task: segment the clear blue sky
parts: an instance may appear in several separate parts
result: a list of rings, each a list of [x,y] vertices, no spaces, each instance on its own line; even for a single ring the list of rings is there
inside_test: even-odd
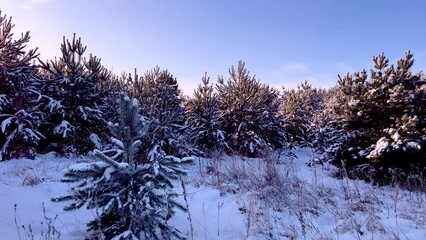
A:
[[[227,75],[229,66],[237,64],[238,60],[243,60],[251,73],[256,75],[259,80],[278,88],[282,86],[293,87],[305,79],[316,86],[329,87],[335,84],[338,74],[371,68],[371,56],[384,52],[394,62],[410,49],[415,55],[415,71],[426,70],[426,1],[360,0],[210,0],[80,0],[0,0],[0,8],[14,20],[16,35],[29,30],[32,38],[29,47],[38,46],[42,59],[51,59],[59,54],[63,35],[70,39],[75,32],[87,47],[87,52],[102,58],[102,63],[116,73],[133,72],[134,67],[141,73],[158,65],[174,74],[185,93],[191,94],[205,72],[215,81],[218,75]]]

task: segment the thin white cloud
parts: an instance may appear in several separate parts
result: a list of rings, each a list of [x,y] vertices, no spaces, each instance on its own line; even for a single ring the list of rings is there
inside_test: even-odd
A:
[[[280,71],[308,71],[310,66],[309,64],[305,63],[288,63],[290,64],[286,64],[281,67]]]
[[[20,7],[19,8],[27,10],[32,9],[37,5],[44,4],[48,3],[50,0],[19,0],[17,1],[11,2],[17,5],[16,6]]]
[[[51,0],[29,0],[29,2],[34,3],[46,3],[50,1]]]
[[[277,89],[281,89],[283,87],[287,89],[294,89],[303,82],[306,81],[313,86],[316,87],[328,88],[334,85],[336,80],[336,75],[323,72],[318,72],[312,68],[310,64],[306,63],[289,63],[291,64],[286,64],[277,69],[276,70],[265,75],[264,78],[269,80],[270,85]]]
[[[295,77],[288,76],[282,83],[281,86],[287,89],[296,89],[302,82],[307,81],[311,86],[319,88],[329,88],[334,86],[336,82],[337,78],[336,76],[332,74],[316,73],[309,73],[311,74],[302,75]],[[274,85],[277,86],[279,85]]]
[[[347,64],[343,62],[339,62],[341,63],[338,63],[338,67],[344,71],[347,72],[354,72],[354,69],[350,66]]]
[[[21,7],[19,8],[26,9],[32,9],[32,6],[27,4],[23,4],[19,6]]]
[[[178,78],[178,82],[180,90],[182,91],[183,95],[190,96],[192,96],[194,91],[197,87],[199,83],[197,83],[197,80],[189,80],[194,78],[192,77],[184,77],[182,78]]]

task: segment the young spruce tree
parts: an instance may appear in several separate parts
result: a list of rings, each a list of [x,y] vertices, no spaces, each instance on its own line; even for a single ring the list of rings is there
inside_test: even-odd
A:
[[[211,151],[218,150],[226,150],[228,146],[225,140],[225,133],[222,129],[217,96],[213,91],[213,85],[208,84],[210,78],[206,75],[202,78],[202,82],[194,92],[194,96],[186,103],[187,122],[189,141],[196,146],[196,148],[203,154],[208,156]]]
[[[102,89],[101,84],[106,78],[110,77],[110,73],[103,67],[99,58],[90,54],[88,58],[84,57],[87,48],[82,44],[81,40],[74,35],[72,41],[64,38],[61,47],[61,56],[58,60],[41,62],[43,68],[45,72],[45,80],[44,92],[59,102],[59,107],[50,114],[43,125],[42,129],[46,134],[47,139],[46,144],[52,146],[46,146],[47,150],[54,150],[65,153],[72,152],[83,154],[94,148],[90,139],[96,134],[100,138],[105,140],[108,130],[104,112],[107,108],[105,99],[108,94],[110,89]]]
[[[316,138],[318,131],[319,124],[317,116],[323,111],[322,100],[324,94],[323,90],[312,87],[307,81],[306,81],[297,86],[297,90],[293,89],[289,90],[284,89],[282,103],[281,102],[280,112],[286,120],[286,129],[291,136],[293,142],[300,145],[308,145],[313,146],[317,145]]]
[[[44,97],[39,93],[40,83],[35,74],[36,70],[32,62],[36,59],[37,55],[36,50],[25,51],[25,44],[29,42],[30,37],[28,32],[16,39],[13,38],[12,30],[14,26],[10,18],[0,12],[0,161],[20,157],[24,157],[33,158],[36,152],[36,148],[43,136],[38,128],[46,113],[42,109]]]
[[[230,147],[235,151],[248,156],[256,156],[264,150],[283,148],[286,144],[287,134],[282,126],[283,118],[278,115],[279,105],[278,92],[274,89],[265,84],[261,84],[254,76],[250,76],[249,72],[245,67],[244,62],[240,61],[236,70],[233,66],[229,71],[230,76],[226,83],[223,77],[219,77],[216,87],[218,92],[219,106],[219,112],[223,120],[224,131],[226,132],[226,139]]]
[[[137,100],[131,101],[127,95],[122,94],[120,99],[119,122],[115,124],[109,124],[113,135],[112,142],[116,145],[115,149],[104,151],[95,150],[94,154],[100,161],[92,163],[80,163],[65,169],[62,181],[67,182],[77,182],[75,186],[71,188],[68,195],[53,199],[53,201],[71,201],[64,210],[73,210],[85,206],[89,209],[100,209],[100,215],[88,224],[88,229],[94,238],[111,239],[184,239],[183,233],[166,223],[174,213],[175,206],[185,211],[185,208],[175,201],[176,194],[173,190],[173,180],[177,180],[187,172],[180,166],[191,159],[181,159],[171,156],[160,155],[155,153],[151,154],[149,161],[141,161],[136,157],[143,137],[146,133],[149,124],[139,114],[140,109]]]
[[[407,173],[413,169],[423,170],[426,166],[425,156],[426,136],[426,82],[417,75],[411,73],[411,68],[414,63],[413,55],[409,50],[402,59],[398,60],[396,66],[390,65],[388,60],[383,53],[373,57],[374,66],[370,71],[370,75],[365,71],[357,72],[352,75],[348,74],[339,79],[339,86],[344,95],[339,106],[335,108],[340,116],[340,123],[341,127],[355,134],[337,149],[337,162],[345,161],[347,167],[363,167],[367,164],[374,166],[380,177],[379,181],[385,182],[389,181],[383,177],[394,177],[388,169],[399,168]]]
[[[161,152],[168,155],[187,155],[186,148],[182,139],[184,127],[184,109],[177,81],[169,71],[165,70],[161,70],[157,67],[147,72],[140,77],[135,73],[133,80],[131,90],[132,96],[145,103],[141,108],[141,114],[146,117],[151,123],[144,138],[143,145],[140,154],[146,157],[149,153],[154,151]]]

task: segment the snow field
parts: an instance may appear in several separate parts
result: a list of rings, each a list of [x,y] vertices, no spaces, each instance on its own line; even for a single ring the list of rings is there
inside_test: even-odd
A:
[[[356,180],[334,178],[335,168],[327,164],[309,166],[305,164],[314,158],[311,149],[300,149],[293,151],[297,158],[272,154],[261,159],[249,159],[236,156],[218,157],[211,159],[196,158],[188,170],[189,175],[184,179],[190,214],[179,211],[169,222],[187,235],[188,239],[381,239],[426,239],[426,194],[421,192],[411,192],[389,186],[380,187]],[[91,158],[58,158],[51,154],[37,156],[36,160],[19,159],[0,163],[0,239],[31,239],[27,229],[31,224],[33,239],[48,239],[43,237],[52,225],[60,234],[59,239],[82,239],[86,236],[85,225],[97,213],[85,209],[69,212],[61,210],[65,203],[52,203],[50,199],[64,194],[70,186],[59,181],[62,169],[75,163],[91,161]],[[179,201],[184,204],[182,184],[176,182],[176,190],[180,195]],[[45,209],[46,220],[43,210],[43,204]],[[191,215],[191,223],[187,218]]]

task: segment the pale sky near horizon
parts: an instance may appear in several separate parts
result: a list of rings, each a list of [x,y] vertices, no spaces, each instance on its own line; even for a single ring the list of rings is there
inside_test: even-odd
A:
[[[74,32],[87,47],[87,51],[101,58],[104,66],[118,74],[125,71],[133,73],[135,67],[140,74],[158,65],[163,69],[167,69],[177,78],[180,88],[187,94],[192,94],[193,89],[199,84],[206,71],[214,83],[219,75],[227,76],[229,67],[243,60],[251,74],[255,74],[260,81],[281,89],[281,86],[292,87],[307,79],[312,85],[326,88],[334,85],[337,80],[337,75],[364,69],[370,69],[372,56],[384,52],[393,63],[404,55],[407,50],[411,50],[415,56],[414,73],[426,69],[426,1],[368,0],[190,0],[6,0],[0,0],[0,9],[6,14],[13,17],[15,35],[30,30],[31,39],[29,47],[38,46],[42,61],[60,55],[60,46],[63,36],[71,39]]]

